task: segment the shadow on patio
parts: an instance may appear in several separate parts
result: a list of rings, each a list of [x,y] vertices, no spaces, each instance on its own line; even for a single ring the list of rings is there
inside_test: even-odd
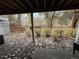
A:
[[[73,56],[71,51],[72,49],[69,51],[57,49],[51,49],[41,48],[37,48],[34,55],[33,59],[79,59],[79,55],[78,57],[79,53],[77,51],[76,55]]]

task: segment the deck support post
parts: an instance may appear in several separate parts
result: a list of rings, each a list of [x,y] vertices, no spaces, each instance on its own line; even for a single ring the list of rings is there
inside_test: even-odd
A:
[[[35,44],[34,32],[34,26],[33,17],[33,13],[31,13],[31,24],[32,34],[33,44]]]

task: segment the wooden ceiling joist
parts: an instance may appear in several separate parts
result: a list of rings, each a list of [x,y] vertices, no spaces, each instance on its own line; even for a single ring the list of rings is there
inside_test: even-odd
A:
[[[38,12],[52,11],[65,10],[78,9],[79,9],[79,0],[0,0],[0,14],[12,14],[21,13],[25,13]]]

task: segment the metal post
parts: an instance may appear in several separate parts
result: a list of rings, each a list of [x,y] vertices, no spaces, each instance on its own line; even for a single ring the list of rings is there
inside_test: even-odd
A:
[[[31,13],[31,23],[32,35],[33,43],[35,43],[34,34],[34,29],[33,18],[33,13]]]

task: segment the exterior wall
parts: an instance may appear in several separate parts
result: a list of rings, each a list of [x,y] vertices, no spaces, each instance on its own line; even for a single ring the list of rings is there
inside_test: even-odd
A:
[[[10,33],[10,30],[8,18],[0,18],[0,35],[4,35]]]

